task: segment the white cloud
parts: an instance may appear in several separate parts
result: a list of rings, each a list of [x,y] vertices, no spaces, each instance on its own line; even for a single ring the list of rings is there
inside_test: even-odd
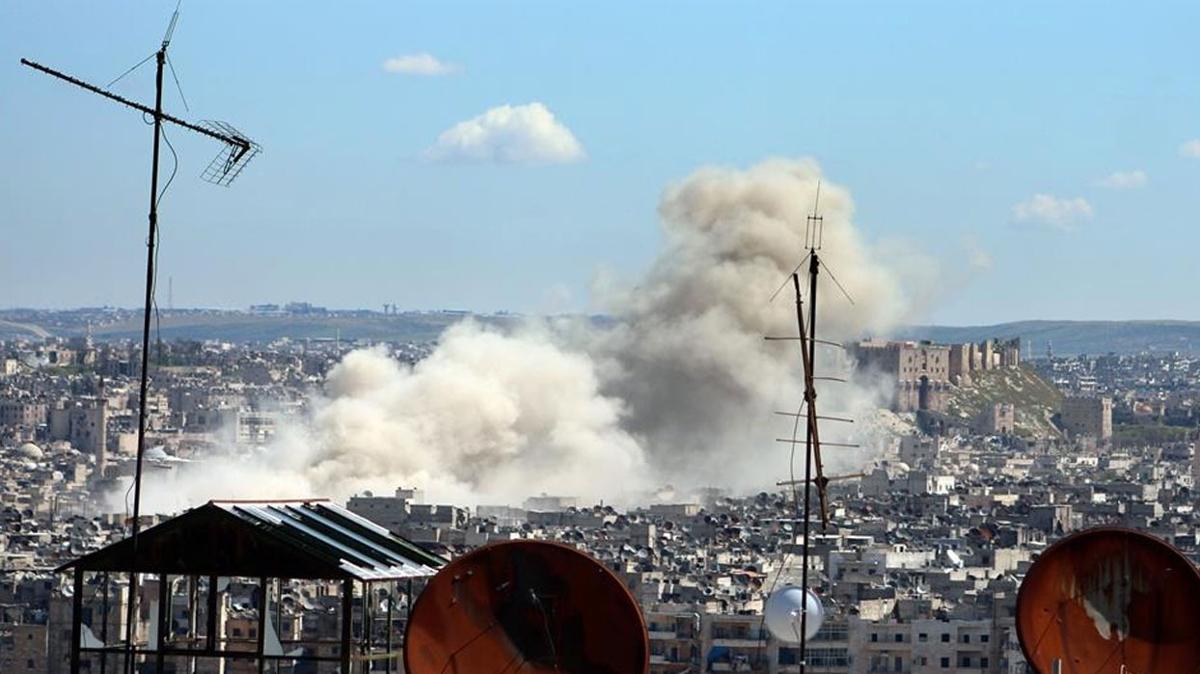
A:
[[[1192,158],[1200,158],[1200,139],[1193,139],[1183,143],[1178,150],[1181,156]]]
[[[1148,183],[1148,176],[1144,171],[1139,170],[1124,172],[1115,172],[1098,181],[1097,184],[1102,187],[1119,190],[1128,189],[1135,189],[1143,187]]]
[[[1041,223],[1065,231],[1073,230],[1077,222],[1090,219],[1094,213],[1092,207],[1083,197],[1061,198],[1045,194],[1037,194],[1029,199],[1013,206],[1013,215],[1016,220],[1024,222],[1029,221]]]
[[[384,70],[391,73],[424,76],[439,76],[453,74],[458,72],[462,69],[455,64],[442,61],[428,53],[416,53],[390,58],[383,63]]]
[[[524,105],[495,107],[474,118],[459,123],[440,134],[436,142],[424,152],[427,158],[436,161],[488,161],[500,163],[568,163],[585,158],[585,150],[570,130],[558,121],[540,101]]]

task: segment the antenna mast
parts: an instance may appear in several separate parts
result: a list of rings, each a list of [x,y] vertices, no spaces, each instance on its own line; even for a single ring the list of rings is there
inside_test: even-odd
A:
[[[153,107],[136,102],[69,75],[24,58],[20,60],[23,65],[134,109],[153,120],[152,169],[150,183],[146,269],[141,356],[137,449],[133,490],[133,508],[131,528],[132,566],[136,569],[140,528],[141,483],[145,446],[150,326],[156,279],[156,249],[158,230],[158,202],[162,196],[159,187],[160,142],[164,138],[163,123],[167,122],[222,142],[224,147],[202,175],[203,179],[227,187],[260,149],[258,145],[229,125],[210,121],[194,124],[163,112],[163,84],[164,66],[168,64],[167,51],[179,18],[179,7],[177,3],[159,49],[154,55],[156,63],[155,100]],[[135,670],[134,644],[138,577],[136,570],[131,569],[126,621],[126,634],[124,670],[130,674]]]
[[[806,256],[789,275],[795,295],[798,337],[769,337],[765,339],[795,339],[799,341],[804,375],[803,408],[798,412],[778,412],[805,421],[806,431],[804,440],[800,441],[794,432],[790,439],[782,438],[778,441],[791,444],[793,448],[802,442],[805,449],[805,469],[803,481],[803,531],[801,585],[807,597],[810,550],[811,506],[811,488],[815,483],[822,531],[828,526],[829,520],[827,487],[831,481],[862,476],[860,474],[832,477],[825,476],[821,450],[819,420],[853,423],[853,419],[837,416],[822,416],[817,413],[815,381],[844,381],[835,377],[817,376],[815,372],[816,344],[822,344],[842,348],[841,344],[816,338],[818,277],[822,268],[819,250],[823,247],[823,217],[819,211],[820,181],[817,182],[813,213],[807,217],[805,237]],[[799,613],[800,625],[798,632],[800,650],[799,671],[803,674],[806,670],[806,655],[809,612],[806,605]],[[800,274],[806,260],[808,264],[808,315],[806,321]],[[777,483],[778,487],[787,484],[793,491],[794,500],[799,501],[795,488],[800,481],[794,479]],[[835,447],[857,447],[857,444],[836,442],[824,444]],[[830,273],[830,277],[851,303],[854,302]],[[787,284],[786,280],[776,294]]]

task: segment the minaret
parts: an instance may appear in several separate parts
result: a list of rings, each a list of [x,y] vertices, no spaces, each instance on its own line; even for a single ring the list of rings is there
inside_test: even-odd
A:
[[[103,375],[101,375],[98,382],[96,407],[97,423],[97,438],[95,448],[97,473],[102,477],[107,464],[107,399],[105,395],[105,384]]]

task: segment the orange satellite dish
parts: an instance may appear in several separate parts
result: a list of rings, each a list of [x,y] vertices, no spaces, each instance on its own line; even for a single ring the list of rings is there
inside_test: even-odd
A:
[[[1017,634],[1026,659],[1038,674],[1181,674],[1200,672],[1200,576],[1192,562],[1168,544],[1143,532],[1118,528],[1097,528],[1071,535],[1048,548],[1032,566],[1020,588],[1017,603]]]
[[[649,667],[649,644],[644,620],[636,602],[621,581],[599,562],[569,546],[547,542],[515,541],[484,546],[446,565],[431,581],[416,601],[406,633],[404,664],[409,674],[647,674]]]

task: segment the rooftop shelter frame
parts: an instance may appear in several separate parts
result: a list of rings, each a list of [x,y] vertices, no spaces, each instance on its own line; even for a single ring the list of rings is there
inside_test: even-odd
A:
[[[395,672],[401,669],[404,627],[397,628],[413,605],[414,582],[421,584],[448,561],[330,502],[310,501],[213,501],[146,530],[139,538],[136,556],[129,538],[60,566],[56,571],[73,575],[70,672],[117,673],[120,659],[131,652],[138,672],[163,674],[186,671],[265,672]],[[337,638],[288,638],[281,633],[284,582],[307,582],[338,589]],[[109,624],[122,602],[109,596],[113,578],[132,580],[134,575],[155,577],[140,585],[149,591],[157,584],[157,595],[134,613],[138,625],[146,614],[145,635],[133,630],[135,644],[109,643]],[[235,639],[226,633],[226,607],[217,602],[234,578],[256,581],[252,604],[257,625],[249,639]],[[177,588],[185,590],[186,621],[176,621]],[[84,605],[85,593],[99,581],[103,589],[92,592],[102,611]],[[233,666],[197,670],[198,661],[224,659]],[[406,599],[400,612],[398,598]],[[272,590],[275,607],[272,621]]]

